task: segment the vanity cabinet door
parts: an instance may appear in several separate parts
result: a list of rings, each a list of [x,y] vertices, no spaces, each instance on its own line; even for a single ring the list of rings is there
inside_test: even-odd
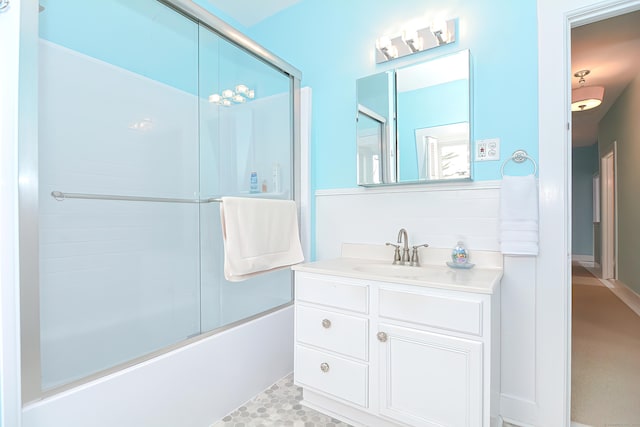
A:
[[[381,323],[378,329],[380,396],[380,414],[413,426],[482,427],[482,342]]]

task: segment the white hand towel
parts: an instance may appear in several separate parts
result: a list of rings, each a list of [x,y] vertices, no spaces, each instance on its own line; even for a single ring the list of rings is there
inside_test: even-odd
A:
[[[502,181],[500,193],[499,222],[499,237],[502,253],[506,255],[538,255],[538,196],[537,181],[534,175],[528,176],[505,176]]]
[[[284,268],[302,262],[304,258],[299,238],[297,214],[295,201],[254,198],[223,197],[220,208],[225,257],[224,264],[224,270],[225,278],[230,281],[241,281],[262,273]]]

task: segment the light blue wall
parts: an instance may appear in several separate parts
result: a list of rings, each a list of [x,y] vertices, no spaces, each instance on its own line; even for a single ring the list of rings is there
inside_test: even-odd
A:
[[[502,160],[474,164],[474,180],[489,180],[500,179],[500,162],[517,149],[525,149],[534,159],[538,157],[537,102],[537,24],[535,0],[512,1],[508,0],[454,0],[443,2],[432,0],[397,0],[382,7],[367,0],[304,0],[248,29],[248,35],[303,72],[303,86],[311,86],[313,90],[312,143],[312,190],[356,187],[355,110],[355,82],[357,78],[464,49],[470,49],[472,68],[472,139],[501,138]],[[379,65],[374,64],[374,41],[389,29],[400,28],[402,24],[421,16],[427,18],[431,13],[458,19],[458,40],[454,44]]]
[[[572,254],[577,255],[593,255],[593,176],[598,170],[598,146],[595,144],[587,147],[577,147],[572,149]]]
[[[194,94],[198,92],[198,25],[159,2],[119,0],[101,1],[49,0],[41,0],[44,11],[40,13],[39,31],[42,38],[100,60]]]

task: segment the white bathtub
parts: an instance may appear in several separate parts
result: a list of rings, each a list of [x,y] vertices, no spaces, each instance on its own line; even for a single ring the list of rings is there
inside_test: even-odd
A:
[[[94,381],[23,407],[23,427],[147,427],[205,427],[209,426],[293,370],[293,306],[289,306],[275,312]]]

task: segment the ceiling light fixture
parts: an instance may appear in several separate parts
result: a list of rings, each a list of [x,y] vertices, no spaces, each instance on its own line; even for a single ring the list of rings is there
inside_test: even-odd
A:
[[[585,86],[586,80],[583,78],[590,73],[590,70],[580,70],[573,75],[578,78],[580,86],[572,91],[572,98],[571,111],[585,111],[599,106],[602,102],[604,91],[604,87],[600,86]]]

